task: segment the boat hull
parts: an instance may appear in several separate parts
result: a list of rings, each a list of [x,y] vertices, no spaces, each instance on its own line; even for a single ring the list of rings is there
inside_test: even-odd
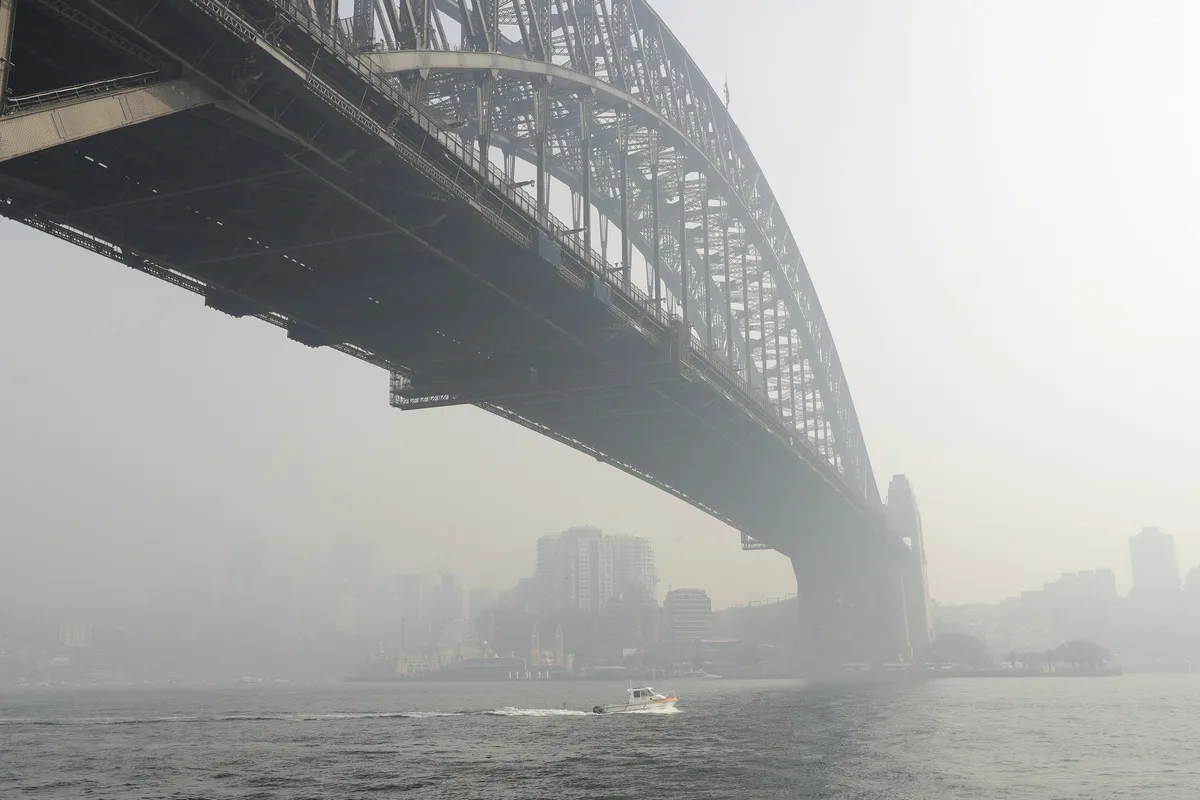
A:
[[[671,697],[660,700],[649,700],[642,702],[597,706],[593,708],[593,713],[651,713],[668,711],[675,708],[678,698]]]

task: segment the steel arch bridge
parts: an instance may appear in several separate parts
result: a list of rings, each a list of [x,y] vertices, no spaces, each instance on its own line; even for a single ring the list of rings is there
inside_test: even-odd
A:
[[[907,635],[901,574],[919,574],[883,521],[883,508],[840,360],[804,262],[770,187],[722,99],[645,0],[355,0],[347,17],[332,0],[0,0],[0,180],[0,214],[202,295],[211,308],[280,325],[300,344],[331,347],[390,370],[392,404],[404,409],[471,403],[536,430],[661,487],[739,529],[746,549],[775,548],[791,557],[815,627],[827,626],[850,605],[859,636],[887,640],[886,650]]]
[[[404,0],[397,5],[360,1],[339,29],[381,73],[396,77],[410,93],[450,122],[464,139],[474,137],[480,152],[498,160],[513,180],[518,159],[555,178],[569,191],[573,228],[582,228],[584,249],[593,249],[597,227],[601,251],[625,281],[635,281],[635,252],[646,271],[644,285],[657,302],[665,292],[710,354],[724,359],[874,510],[880,507],[879,493],[840,359],[804,261],[765,176],[719,95],[678,40],[644,0],[494,0]],[[539,205],[546,206],[551,182],[536,181]]]

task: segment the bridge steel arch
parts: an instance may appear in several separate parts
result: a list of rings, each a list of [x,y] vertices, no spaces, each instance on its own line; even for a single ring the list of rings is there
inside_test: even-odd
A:
[[[499,160],[512,181],[518,159],[533,166],[539,208],[548,210],[553,177],[569,188],[573,222],[587,250],[595,249],[595,232],[603,256],[619,251],[612,269],[631,282],[635,249],[646,265],[648,292],[678,307],[699,341],[751,385],[818,457],[828,462],[870,509],[882,506],[844,371],[809,273],[769,183],[725,105],[679,41],[644,0],[402,0],[394,10],[388,3],[357,0],[355,16],[339,22],[338,33],[350,40],[374,68],[398,82],[484,158]]]

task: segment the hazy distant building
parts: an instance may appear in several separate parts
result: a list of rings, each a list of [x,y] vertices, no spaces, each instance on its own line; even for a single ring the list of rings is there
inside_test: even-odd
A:
[[[671,641],[685,641],[705,639],[712,637],[713,621],[711,601],[706,592],[701,589],[682,588],[669,591],[664,601],[663,610],[665,634]]]
[[[91,639],[91,625],[83,622],[75,621],[61,623],[59,630],[59,642],[62,646],[70,648],[83,648],[89,646]]]
[[[331,594],[329,610],[328,629],[340,633],[351,635],[358,633],[359,627],[358,621],[359,607],[358,598],[347,582],[334,588]]]
[[[606,535],[599,528],[582,526],[571,528],[561,534],[540,537],[538,541],[535,577],[538,605],[543,612],[574,610],[590,613],[600,613],[616,598],[628,591],[653,594],[657,583],[653,549],[648,540],[639,537]]]
[[[1194,610],[1200,611],[1200,567],[1196,567],[1189,571],[1185,577],[1182,594],[1185,604],[1190,608]]]
[[[1077,573],[1065,573],[1055,581],[1045,584],[1041,594],[1041,600],[1050,619],[1052,632],[1059,642],[1085,638],[1111,647],[1114,641],[1117,595],[1115,575],[1111,569],[1101,568],[1094,570],[1084,570]]]
[[[1180,579],[1173,538],[1156,527],[1147,527],[1130,539],[1130,549],[1133,577],[1132,597],[1140,602],[1147,603],[1169,602],[1179,597]]]
[[[433,602],[432,625],[434,631],[439,631],[444,624],[450,620],[464,617],[464,601],[463,590],[455,582],[453,575],[443,574],[441,578],[441,584],[433,590]]]
[[[541,537],[538,542],[538,558],[535,576],[538,585],[539,603],[543,611],[550,612],[571,609],[586,612],[599,612],[616,593],[616,554],[615,537],[607,536],[597,527],[573,527],[559,535]]]
[[[394,577],[394,589],[398,607],[399,621],[397,638],[400,652],[410,652],[429,643],[431,639],[432,585],[428,576],[417,574],[399,574]]]
[[[496,602],[496,594],[494,590],[487,588],[475,588],[470,590],[468,595],[469,613],[469,618],[473,621],[477,620],[480,616],[492,608]]]
[[[653,547],[649,540],[636,536],[617,536],[616,540],[617,556],[617,594],[624,596],[647,591],[651,598],[656,598],[656,589],[658,581]]]
[[[179,605],[184,609],[172,615],[173,619],[167,628],[178,630],[191,615],[190,624],[204,625],[204,617],[216,621],[226,636],[254,639],[261,634],[263,629],[271,627],[273,621],[268,618],[271,598],[268,585],[268,555],[261,540],[251,536],[236,540],[229,549],[222,572],[213,582],[216,593],[215,608],[201,611],[205,617],[191,616],[193,605],[185,601]]]
[[[372,549],[367,542],[356,539],[346,539],[337,542],[330,547],[327,562],[329,575],[332,579],[346,582],[356,594],[362,592],[366,586],[371,573]]]

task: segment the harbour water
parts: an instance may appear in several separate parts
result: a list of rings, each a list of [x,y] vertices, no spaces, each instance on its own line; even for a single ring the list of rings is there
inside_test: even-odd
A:
[[[0,693],[0,797],[137,799],[318,798],[370,797],[503,799],[704,798],[986,799],[1193,800],[1200,783],[1194,731],[1200,715],[1200,677],[1181,675],[1039,681],[990,679],[824,689],[797,682],[709,681],[657,682],[681,693],[680,713],[602,716],[584,710],[623,697],[625,684],[540,682],[465,684],[255,684],[121,688],[31,688]]]

